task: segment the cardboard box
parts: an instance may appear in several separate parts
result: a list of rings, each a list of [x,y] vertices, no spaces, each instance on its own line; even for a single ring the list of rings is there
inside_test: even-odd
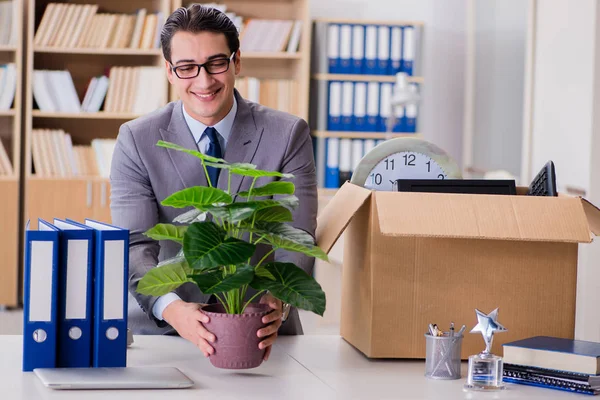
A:
[[[461,358],[480,352],[486,347],[480,333],[468,333],[477,323],[475,308],[487,313],[499,307],[498,321],[509,331],[494,335],[492,352],[502,356],[502,343],[538,335],[574,338],[578,243],[589,243],[600,230],[600,210],[584,199],[570,196],[548,197],[524,196],[526,188],[519,188],[520,195],[508,196],[370,191],[347,181],[321,212],[318,219],[317,243],[327,253],[343,231],[345,239],[342,275],[341,336],[367,356],[375,358],[425,358],[425,334],[429,323],[436,323],[447,331],[452,320],[458,328],[466,324]]]

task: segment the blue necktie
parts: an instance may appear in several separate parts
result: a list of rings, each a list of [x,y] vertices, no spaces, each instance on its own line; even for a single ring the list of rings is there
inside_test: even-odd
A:
[[[215,128],[211,127],[207,127],[204,132],[208,137],[210,141],[208,148],[205,155],[211,156],[217,158],[222,158],[222,152],[220,144],[218,138],[218,133]],[[207,167],[207,170],[212,186],[216,188],[217,184],[220,170],[221,169],[212,167]]]

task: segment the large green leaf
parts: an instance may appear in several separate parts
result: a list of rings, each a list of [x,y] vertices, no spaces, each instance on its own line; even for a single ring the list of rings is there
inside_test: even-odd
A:
[[[256,166],[252,164],[246,163],[215,163],[207,162],[206,165],[211,167],[223,169],[230,170],[236,169],[241,170],[243,169],[246,170],[256,169]]]
[[[189,224],[193,222],[203,222],[206,218],[206,212],[195,208],[193,208],[179,215],[173,219],[173,222]]]
[[[229,222],[234,223],[241,221],[250,217],[256,210],[256,204],[250,204],[246,202],[240,202],[238,203],[234,203],[224,206],[214,206],[208,208],[208,212],[212,214],[216,218],[229,221]]]
[[[150,269],[138,283],[137,292],[143,295],[156,296],[162,296],[174,290],[186,282],[192,282],[194,281],[186,276],[185,267],[182,263],[173,263]]]
[[[184,237],[183,248],[186,259],[191,268],[202,271],[206,271],[219,266],[239,264],[245,261],[252,256],[255,250],[255,245],[235,238],[226,238],[226,232],[220,227],[212,222],[197,222],[190,225]]]
[[[288,208],[281,206],[275,206],[269,208],[258,210],[255,214],[251,219],[257,222],[288,222],[294,220],[291,212]]]
[[[328,256],[322,249],[314,245],[314,241],[311,235],[304,231],[293,227],[285,223],[271,222],[261,222],[255,224],[254,228],[250,228],[248,225],[244,226],[245,229],[264,237],[264,240],[268,241],[274,248],[297,252],[328,261]]]
[[[288,196],[281,199],[275,200],[270,199],[231,203],[223,206],[215,206],[207,207],[207,211],[217,218],[226,220],[232,223],[236,223],[250,218],[257,211],[273,207],[285,206],[293,208],[297,205],[298,198],[294,196]]]
[[[182,225],[176,225],[160,223],[156,225],[152,228],[146,231],[144,234],[149,237],[155,240],[171,240],[181,244],[183,241],[184,235],[189,226]]]
[[[249,265],[244,265],[243,267],[237,268],[236,272],[225,277],[222,270],[213,271],[193,276],[192,278],[204,294],[224,293],[234,289],[238,289],[245,285],[249,284],[254,279],[254,268]]]
[[[221,203],[230,204],[233,200],[230,195],[220,189],[211,187],[200,186],[196,186],[181,190],[165,198],[161,203],[162,205],[177,208],[183,208],[192,206],[200,210],[205,211],[210,206],[216,203]]]
[[[268,264],[264,267],[274,278],[274,280],[262,275],[256,274],[250,286],[258,290],[267,290],[272,293],[275,297],[298,308],[316,313],[317,314],[323,316],[326,306],[326,296],[318,282],[304,271],[292,263],[273,262]]]
[[[157,146],[172,149],[183,152],[194,156],[206,162],[219,163],[226,163],[226,161],[222,159],[206,155],[198,151],[185,148],[176,144],[160,140],[157,142]]]
[[[244,197],[249,197],[250,194],[256,197],[266,196],[283,195],[289,195],[293,194],[295,190],[295,186],[292,182],[280,181],[274,181],[276,182],[271,182],[263,186],[252,189],[251,193],[247,191],[241,192],[237,195]]]
[[[314,240],[312,236],[305,231],[294,227],[288,224],[279,222],[261,222],[255,224],[253,231],[259,234],[266,234],[268,237],[285,239],[306,246],[310,246],[314,245]]]
[[[212,166],[216,168],[228,169],[233,173],[238,175],[252,177],[256,178],[265,177],[293,178],[295,175],[280,172],[276,171],[267,171],[256,169],[256,166],[252,164],[241,163],[223,164],[216,164],[206,163],[206,166]]]

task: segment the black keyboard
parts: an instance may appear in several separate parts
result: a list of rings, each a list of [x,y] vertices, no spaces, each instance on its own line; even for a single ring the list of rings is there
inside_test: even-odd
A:
[[[528,190],[527,195],[536,196],[556,196],[558,195],[556,187],[556,178],[554,165],[552,161],[548,161],[545,165],[536,176],[531,183]]]

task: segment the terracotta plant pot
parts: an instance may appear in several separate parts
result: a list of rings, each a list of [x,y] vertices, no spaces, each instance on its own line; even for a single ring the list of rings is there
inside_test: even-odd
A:
[[[265,325],[262,321],[262,317],[270,312],[271,308],[266,304],[253,303],[247,306],[243,314],[226,314],[222,304],[209,304],[200,309],[211,318],[209,323],[203,324],[207,330],[215,334],[216,340],[212,345],[216,352],[208,358],[215,367],[227,369],[248,369],[257,367],[262,363],[266,349],[259,349],[258,344],[264,339],[257,336],[257,331]]]

